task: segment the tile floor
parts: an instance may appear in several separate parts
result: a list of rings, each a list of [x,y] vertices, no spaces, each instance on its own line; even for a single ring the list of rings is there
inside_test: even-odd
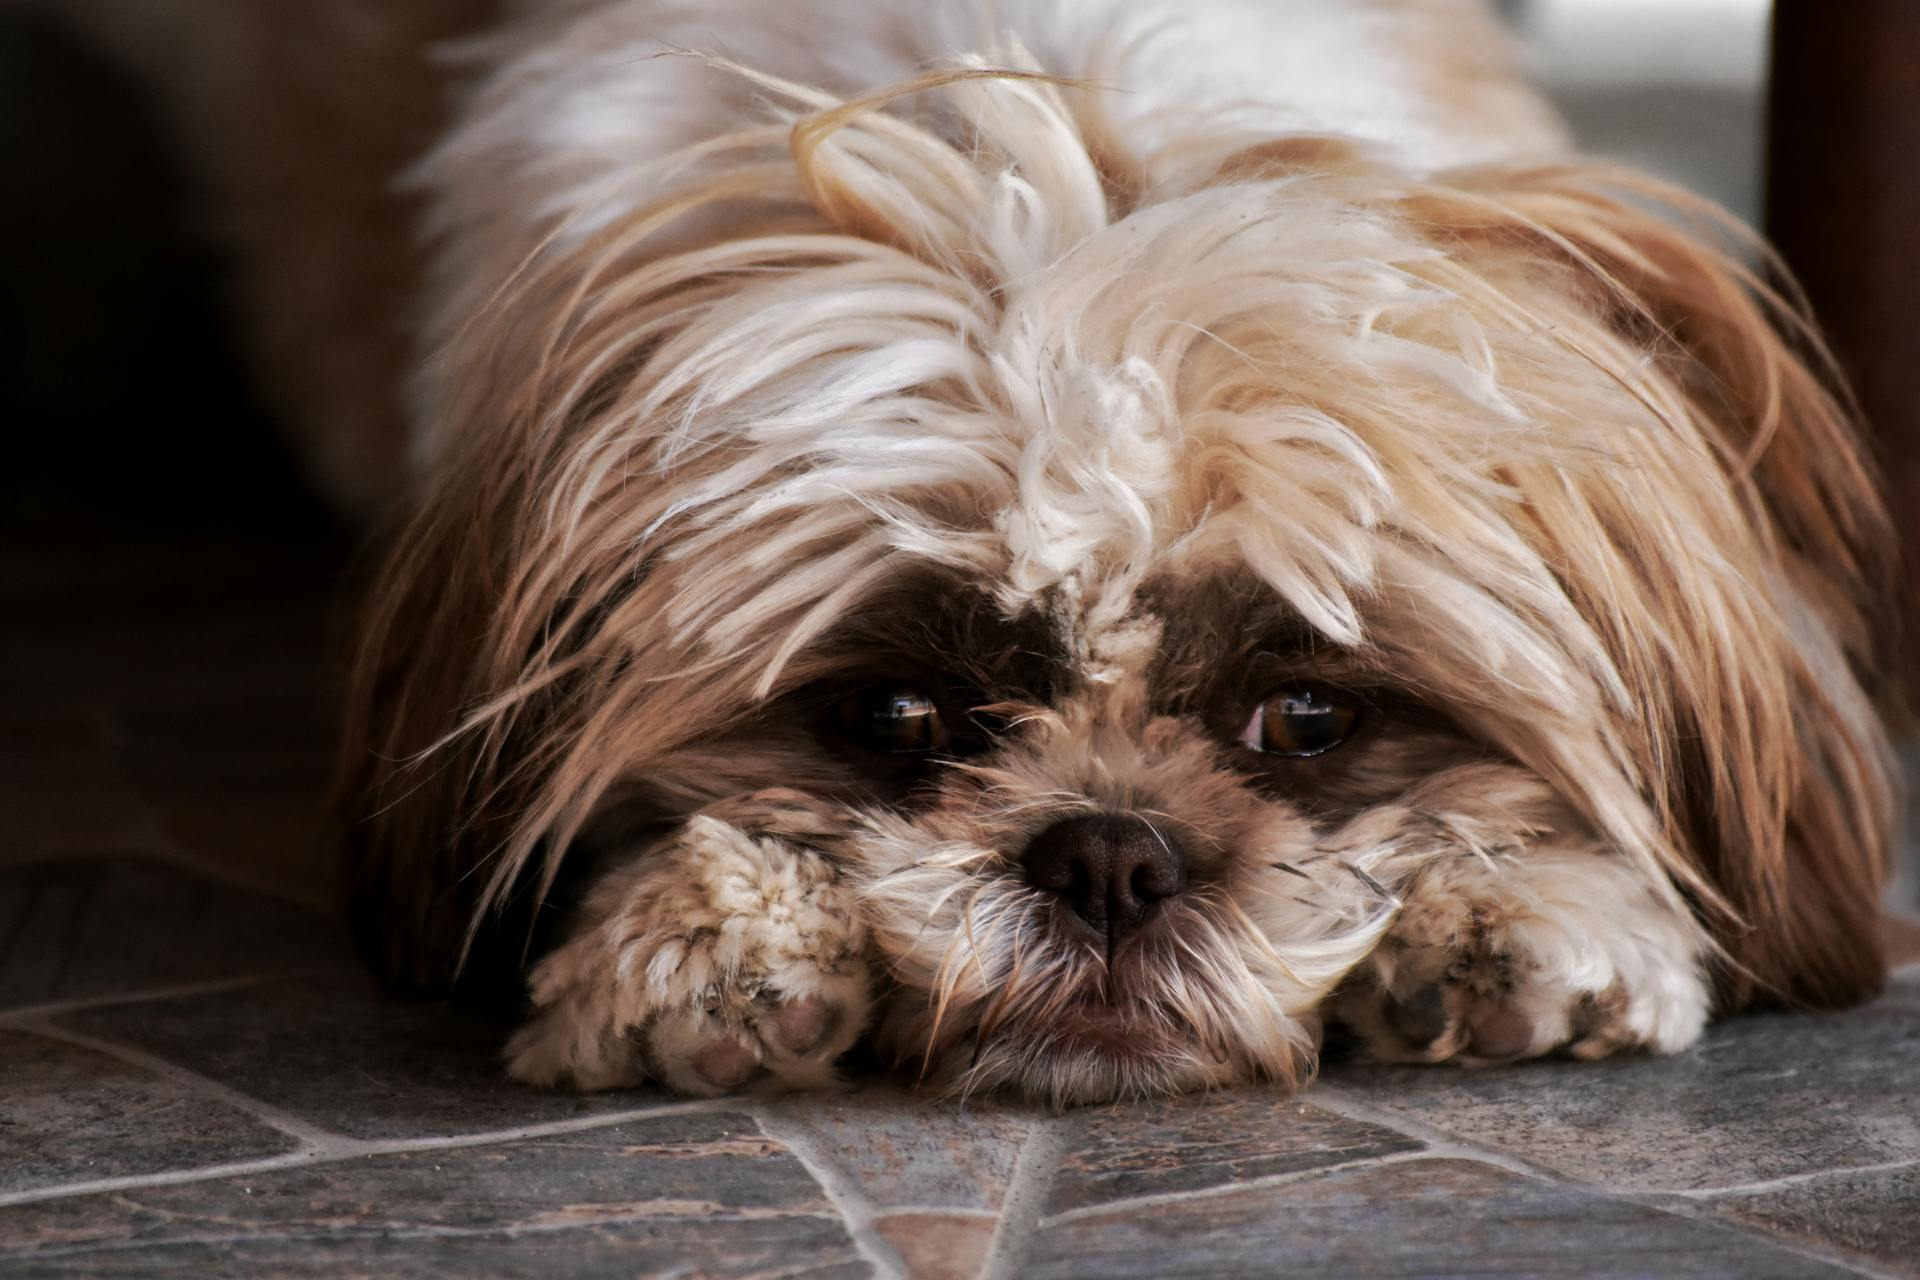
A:
[[[1843,1016],[1739,1019],[1682,1057],[1481,1071],[1339,1068],[1300,1099],[1259,1091],[1052,1115],[989,1099],[961,1105],[869,1080],[827,1097],[688,1103],[647,1091],[587,1098],[520,1089],[499,1076],[496,1025],[468,1011],[384,999],[361,973],[329,916],[321,819],[335,686],[324,654],[341,548],[314,531],[134,536],[107,519],[0,528],[0,1275],[312,1275],[1064,1276],[1275,1275],[1861,1275],[1920,1274],[1920,967],[1905,968],[1878,1004]]]

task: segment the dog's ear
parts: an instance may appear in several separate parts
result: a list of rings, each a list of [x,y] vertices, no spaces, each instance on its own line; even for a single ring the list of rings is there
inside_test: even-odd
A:
[[[1890,709],[1892,532],[1844,390],[1784,272],[1759,243],[1707,203],[1645,178],[1587,166],[1456,174],[1408,197],[1406,209],[1453,258],[1466,258],[1502,304],[1529,317],[1643,404],[1665,459],[1634,483],[1665,510],[1623,511],[1619,493],[1580,496],[1591,522],[1584,534],[1552,530],[1548,538],[1606,540],[1609,548],[1558,546],[1568,588],[1641,707],[1641,722],[1623,733],[1676,857],[1675,878],[1708,920],[1723,951],[1722,1004],[1732,1007],[1770,998],[1819,1007],[1849,1003],[1877,990],[1885,977],[1876,915],[1893,832],[1893,778],[1880,714]],[[1569,476],[1554,483],[1606,483]]]
[[[487,585],[500,574],[501,550],[486,544],[490,526],[479,518],[462,528],[457,517],[470,503],[443,493],[421,504],[405,526],[384,540],[391,548],[364,594],[355,634],[342,758],[335,799],[351,921],[362,952],[386,981],[411,993],[441,995],[455,987],[489,995],[513,991],[516,964],[497,973],[462,967],[470,930],[475,924],[489,849],[499,853],[507,833],[486,828],[484,814],[512,811],[514,798],[506,794],[481,803],[489,772],[487,735],[457,731],[480,694],[492,610]],[[519,956],[518,940],[509,945],[478,947],[473,953],[483,961]]]

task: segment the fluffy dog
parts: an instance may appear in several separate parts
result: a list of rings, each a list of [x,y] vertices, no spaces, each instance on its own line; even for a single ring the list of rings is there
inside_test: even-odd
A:
[[[228,162],[229,222],[258,231],[246,266],[260,324],[287,360],[332,359],[328,413],[291,405],[337,486],[367,505],[399,491],[403,508],[360,640],[346,773],[359,930],[387,974],[421,988],[504,983],[531,996],[508,1060],[518,1078],[594,1090],[654,1080],[691,1094],[818,1083],[856,1041],[944,1087],[1005,1087],[1061,1104],[1311,1074],[1329,1018],[1381,1060],[1466,1062],[1686,1047],[1716,1009],[1857,1001],[1882,979],[1873,920],[1892,821],[1886,741],[1874,711],[1887,532],[1875,485],[1816,338],[1725,219],[1677,190],[1573,158],[1549,110],[1512,74],[1497,26],[1468,0],[552,0],[509,7],[327,2],[295,59],[273,16],[226,14],[250,38],[256,121],[359,85],[448,84],[459,105],[356,123],[323,159],[295,147],[282,190]],[[366,217],[299,230],[288,191],[333,190],[342,167],[360,174]],[[371,301],[411,321],[407,413],[375,372],[392,334],[359,321]],[[302,262],[335,311],[275,298],[275,258],[326,241]],[[340,244],[405,265],[410,223],[431,248],[416,272],[329,270]],[[439,135],[397,199],[383,204],[394,152]],[[428,62],[422,41],[463,27],[483,32]],[[218,20],[214,0],[170,10],[183,31]]]

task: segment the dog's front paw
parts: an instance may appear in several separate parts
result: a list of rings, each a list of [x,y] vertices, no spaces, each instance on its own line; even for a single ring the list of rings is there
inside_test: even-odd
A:
[[[1487,1063],[1560,1052],[1591,1059],[1634,1047],[1671,1053],[1695,1041],[1704,1025],[1711,1000],[1701,965],[1703,945],[1692,922],[1655,893],[1622,858],[1593,853],[1584,856],[1483,860],[1474,856],[1426,867],[1404,891],[1406,902],[1377,949],[1343,984],[1332,1000],[1331,1014],[1358,1035],[1374,1061]]]
[[[525,1082],[595,1090],[631,1085],[653,1078],[681,1093],[705,1096],[757,1087],[804,1088],[829,1082],[833,1063],[862,1033],[871,1006],[865,940],[853,896],[819,850],[836,835],[834,818],[796,793],[768,791],[690,819],[670,843],[604,878],[591,893],[580,924],[568,940],[537,967],[530,984],[535,1013],[507,1047],[510,1072]]]

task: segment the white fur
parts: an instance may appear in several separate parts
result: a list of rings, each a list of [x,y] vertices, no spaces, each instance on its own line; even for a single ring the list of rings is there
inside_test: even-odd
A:
[[[716,161],[697,150],[703,142],[777,117],[762,89],[697,54],[723,57],[763,74],[837,94],[856,94],[989,49],[1006,50],[1009,61],[1088,81],[1140,154],[1163,157],[1150,168],[1155,182],[1174,182],[1191,159],[1180,147],[1198,133],[1257,138],[1318,132],[1378,143],[1419,174],[1466,163],[1555,154],[1566,137],[1541,101],[1506,84],[1497,129],[1438,105],[1420,86],[1425,31],[1442,37],[1473,18],[1476,0],[1441,0],[1395,12],[1351,0],[827,0],[823,3],[773,4],[760,0],[522,0],[520,23],[467,47],[464,57],[493,69],[466,104],[461,125],[416,178],[436,199],[432,228],[446,242],[429,332],[443,338],[456,331],[526,256],[592,233]],[[445,395],[430,367],[423,382],[413,455],[423,469],[444,455]],[[1496,52],[1501,44],[1490,27],[1471,26]]]

